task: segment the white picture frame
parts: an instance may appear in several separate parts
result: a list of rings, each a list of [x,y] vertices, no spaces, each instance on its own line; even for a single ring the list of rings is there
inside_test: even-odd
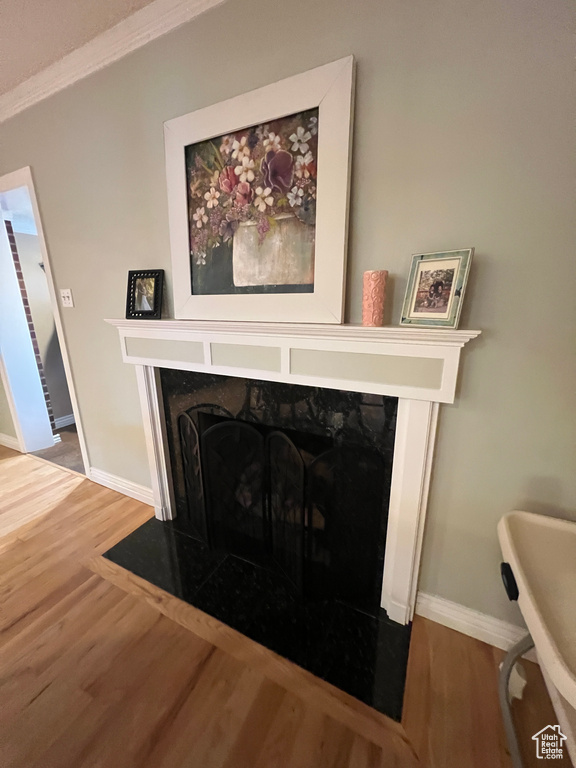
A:
[[[345,58],[168,121],[164,125],[165,147],[174,306],[175,319],[230,320],[280,322],[343,323],[348,220],[350,162],[351,158],[354,59],[350,56]],[[185,149],[188,145],[318,107],[318,173],[316,189],[316,218],[313,293],[236,294],[193,294],[192,289]]]

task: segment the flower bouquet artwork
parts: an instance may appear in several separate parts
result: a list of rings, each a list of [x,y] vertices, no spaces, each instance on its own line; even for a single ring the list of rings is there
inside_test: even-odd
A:
[[[185,149],[192,294],[277,293],[308,293],[314,291],[314,272],[319,109],[315,108],[189,145]]]
[[[165,152],[172,267],[173,312],[176,319],[246,322],[341,323],[344,313],[353,102],[354,60],[349,56],[170,119],[164,123]]]

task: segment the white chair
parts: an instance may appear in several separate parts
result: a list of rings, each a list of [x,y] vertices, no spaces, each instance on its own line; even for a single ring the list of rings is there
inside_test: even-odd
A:
[[[516,510],[504,516],[498,526],[498,535],[504,559],[503,578],[510,599],[516,599],[530,633],[509,651],[502,666],[500,676],[500,701],[511,755],[514,768],[522,768],[522,762],[511,715],[508,693],[509,678],[517,659],[534,645],[561,731],[562,743],[576,765],[576,523]]]

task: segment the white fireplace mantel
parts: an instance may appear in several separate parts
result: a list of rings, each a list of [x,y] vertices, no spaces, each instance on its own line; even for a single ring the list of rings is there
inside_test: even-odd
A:
[[[408,623],[413,616],[439,403],[454,403],[461,350],[467,342],[477,337],[481,331],[365,327],[353,325],[327,325],[165,320],[107,320],[119,330],[123,361],[135,365],[141,402],[152,481],[156,516],[164,521],[173,517],[168,457],[164,450],[164,423],[157,368],[168,368],[394,396],[399,397],[381,603],[391,619],[401,623]]]

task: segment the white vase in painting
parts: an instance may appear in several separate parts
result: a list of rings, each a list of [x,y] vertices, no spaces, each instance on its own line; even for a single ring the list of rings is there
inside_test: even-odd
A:
[[[290,285],[312,285],[314,281],[314,227],[303,223],[292,214],[280,214],[275,219],[276,225],[271,227],[261,245],[255,221],[241,222],[233,238],[233,278],[235,286]]]

